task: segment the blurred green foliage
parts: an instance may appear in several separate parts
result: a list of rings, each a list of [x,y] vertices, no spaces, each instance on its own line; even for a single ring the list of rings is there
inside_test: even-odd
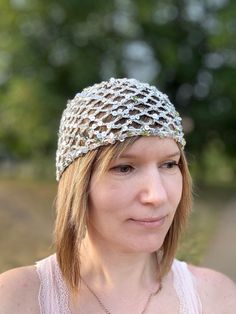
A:
[[[207,169],[210,158],[206,161],[206,155],[209,150],[223,156],[236,174],[236,165],[233,161],[236,151],[236,87],[236,77],[235,73],[236,61],[235,43],[236,23],[235,15],[236,9],[236,2],[228,0],[164,0],[157,1],[129,0],[94,1],[90,0],[1,0],[0,8],[0,159],[8,158],[28,160],[36,158],[54,156],[59,120],[67,99],[86,86],[110,77],[133,77],[154,84],[167,93],[182,115],[188,142],[187,149],[193,157],[197,153],[201,169]]]

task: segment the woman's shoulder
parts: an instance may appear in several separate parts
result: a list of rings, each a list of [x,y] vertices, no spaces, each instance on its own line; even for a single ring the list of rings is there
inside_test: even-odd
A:
[[[236,285],[230,278],[223,274],[214,270],[206,268],[189,265],[187,266],[196,279],[197,288],[202,304],[203,308],[206,313],[223,313],[227,314],[236,313]]]
[[[0,294],[1,314],[5,314],[16,313],[20,314],[22,313],[26,314],[30,313],[39,314],[38,295],[40,287],[40,283],[35,266],[26,266],[13,269],[5,272],[0,275]]]

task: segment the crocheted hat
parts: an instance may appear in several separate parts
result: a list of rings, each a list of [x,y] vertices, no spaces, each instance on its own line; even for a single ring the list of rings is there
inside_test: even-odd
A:
[[[81,93],[77,93],[73,100],[67,102],[67,106],[62,115],[58,137],[58,147],[56,155],[56,177],[58,181],[61,175],[68,166],[77,158],[98,147],[114,143],[117,141],[123,142],[127,137],[138,136],[151,136],[168,137],[172,138],[181,145],[184,150],[185,143],[183,131],[181,123],[181,119],[173,104],[169,101],[168,96],[159,91],[156,87],[136,80],[127,78],[117,79],[112,78],[108,80],[84,89]]]

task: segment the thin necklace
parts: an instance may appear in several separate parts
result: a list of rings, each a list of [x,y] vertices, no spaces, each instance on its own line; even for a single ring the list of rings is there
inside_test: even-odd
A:
[[[103,311],[107,314],[112,314],[103,303],[99,297],[97,295],[91,288],[83,278],[81,278],[82,281],[85,285],[89,291],[96,299]],[[144,308],[141,313],[141,314],[145,314],[145,313],[152,298],[152,297],[156,295],[161,291],[162,287],[162,282],[160,281],[159,285],[156,291],[150,293],[144,306]]]

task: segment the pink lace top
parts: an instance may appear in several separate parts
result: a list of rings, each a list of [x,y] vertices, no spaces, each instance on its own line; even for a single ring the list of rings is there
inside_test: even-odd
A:
[[[54,254],[36,263],[36,268],[40,279],[39,304],[41,314],[71,314],[69,303],[69,295],[67,287],[64,281],[58,264],[56,259],[56,255]],[[174,281],[174,285],[179,301],[179,314],[202,314],[202,307],[200,299],[195,286],[195,279],[189,270],[186,263],[174,260],[172,267]]]

